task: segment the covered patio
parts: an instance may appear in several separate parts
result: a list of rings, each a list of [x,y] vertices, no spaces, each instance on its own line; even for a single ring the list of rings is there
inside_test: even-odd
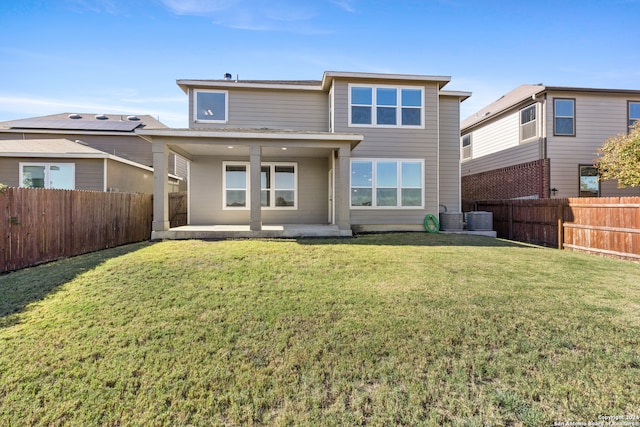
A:
[[[137,133],[152,143],[154,174],[154,214],[151,239],[265,238],[282,237],[335,237],[352,235],[349,204],[349,175],[351,150],[363,139],[362,135],[324,132],[289,131],[265,129],[223,129],[209,130],[187,129],[145,129]],[[171,151],[191,161],[191,166],[188,181],[188,226],[169,228],[168,186],[163,178],[168,171],[168,159]],[[295,164],[295,204],[278,209],[265,203],[265,194],[278,191],[274,188],[265,189],[265,165],[276,165]],[[247,182],[239,208],[223,201],[232,190],[225,189],[225,163],[244,164]]]

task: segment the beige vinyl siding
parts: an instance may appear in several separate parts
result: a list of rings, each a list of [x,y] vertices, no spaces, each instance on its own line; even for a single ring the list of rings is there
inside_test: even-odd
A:
[[[18,159],[14,158],[0,157],[0,183],[12,187],[19,187],[19,163],[22,161],[30,161],[30,159]]]
[[[610,180],[606,181],[601,181],[601,196],[606,197],[621,197],[640,196],[640,187],[636,187],[618,188],[618,184],[617,180]]]
[[[264,157],[261,162],[280,162],[297,164],[297,184],[298,208],[294,210],[262,210],[262,224],[326,224],[328,220],[328,158],[293,158],[279,159]],[[250,210],[222,210],[223,196],[222,178],[223,174],[222,169],[223,161],[230,162],[234,161],[243,162],[248,162],[247,157],[219,157],[202,156],[195,157],[191,165],[190,221],[192,225],[223,224],[231,225],[240,224],[247,224],[250,219]]]
[[[104,168],[103,159],[79,159],[37,158],[26,157],[22,158],[0,158],[0,182],[9,186],[20,187],[20,163],[71,163],[75,165],[75,190],[99,191],[103,191],[103,184]]]
[[[439,187],[439,203],[445,205],[450,212],[457,212],[461,211],[460,176],[460,141],[459,137],[460,133],[459,122],[459,99],[450,97],[440,97],[440,129],[439,172],[440,176]]]
[[[218,123],[194,122],[193,100],[194,92],[192,88],[190,92],[190,114],[192,128],[244,128],[257,129],[261,128],[314,131],[328,131],[328,97],[326,92],[320,91],[306,91],[251,89],[237,89],[229,88],[228,93],[228,123]]]
[[[542,158],[542,140],[538,140],[506,149],[502,151],[486,156],[465,161],[461,163],[461,175],[465,176],[489,171],[497,169],[538,160]]]
[[[510,148],[515,147],[519,145],[519,111],[515,110],[495,120],[480,128],[473,130],[472,137],[472,158],[475,159],[501,151]]]
[[[70,162],[75,163],[76,183],[76,190],[100,191],[104,191],[104,159],[75,159]]]
[[[579,165],[592,165],[597,155],[597,150],[609,136],[627,132],[627,96],[606,94],[566,92],[552,92],[547,95],[548,105],[546,129],[548,137],[548,156],[551,160],[551,173],[550,186],[559,189],[557,197],[578,197],[579,175]],[[553,98],[568,98],[575,99],[575,136],[553,136]],[[615,188],[615,184],[601,186],[601,196],[616,195],[621,192]]]
[[[153,194],[153,172],[115,161],[111,160],[107,160],[107,191],[114,191],[134,193],[140,193]]]
[[[31,161],[26,159],[18,159],[10,157],[0,157],[0,184],[6,185],[10,187],[20,187],[20,162]]]
[[[376,208],[368,209],[351,209],[351,221],[353,225],[412,225],[421,226],[426,212],[438,213],[437,169],[438,149],[438,88],[436,83],[428,82],[384,81],[385,86],[415,86],[424,88],[424,129],[406,128],[348,127],[348,111],[349,107],[348,83],[367,84],[377,83],[366,80],[345,80],[335,79],[334,84],[335,110],[335,131],[339,132],[363,134],[364,140],[352,151],[351,158],[404,159],[424,159],[424,209],[410,209],[405,208],[387,209]]]

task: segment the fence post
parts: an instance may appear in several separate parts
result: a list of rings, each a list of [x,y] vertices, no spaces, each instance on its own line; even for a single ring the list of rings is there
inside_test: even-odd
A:
[[[563,232],[564,208],[564,204],[560,202],[557,206],[557,213],[558,235],[558,249],[561,250],[563,249],[564,237]]]
[[[508,205],[508,238],[509,240],[513,240],[513,202],[509,200]]]

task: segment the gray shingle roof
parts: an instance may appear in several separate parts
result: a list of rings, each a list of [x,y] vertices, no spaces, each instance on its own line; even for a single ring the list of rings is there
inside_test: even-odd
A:
[[[107,114],[83,113],[61,113],[51,115],[0,122],[0,129],[62,130],[90,131],[103,132],[122,132],[133,133],[134,129],[147,128],[168,128],[164,124],[148,115],[135,116],[131,115]]]

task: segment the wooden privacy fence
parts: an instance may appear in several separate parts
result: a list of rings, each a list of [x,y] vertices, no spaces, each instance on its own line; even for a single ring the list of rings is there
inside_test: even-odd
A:
[[[181,192],[175,192],[169,193],[169,213],[170,227],[176,227],[180,226],[187,225],[187,211],[188,193],[185,191]]]
[[[633,260],[640,260],[640,197],[613,197],[609,198],[581,198],[526,200],[500,200],[476,202],[475,210],[493,212],[494,228],[499,237],[546,246],[585,252]]]
[[[8,188],[0,194],[0,272],[10,271],[53,260],[149,239],[151,230],[152,216],[152,195],[146,194],[112,193],[80,191],[16,188]]]

